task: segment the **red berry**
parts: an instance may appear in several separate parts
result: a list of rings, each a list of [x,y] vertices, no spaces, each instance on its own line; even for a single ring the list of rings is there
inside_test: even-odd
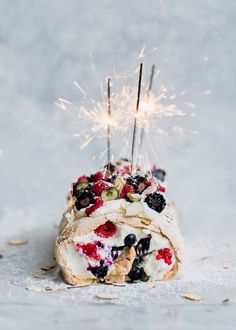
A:
[[[80,176],[77,181],[77,183],[85,183],[89,182],[88,177],[84,175],[82,176]]]
[[[130,185],[125,185],[122,190],[120,196],[120,198],[126,198],[127,193],[130,192],[134,192],[134,187]]]
[[[157,190],[159,192],[165,193],[165,189],[166,191],[165,187],[164,187],[159,184]]]
[[[97,252],[97,248],[96,244],[92,243],[83,244],[79,243],[77,243],[76,246],[76,250],[82,249],[83,254],[84,254],[88,257],[95,260],[100,260],[101,258],[101,257]]]
[[[99,236],[105,238],[111,237],[115,234],[116,230],[116,226],[110,221],[107,221],[105,224],[101,225],[95,229],[95,233]]]
[[[104,179],[104,173],[101,171],[97,172],[95,174],[91,175],[91,178],[93,182],[96,182],[100,180]]]
[[[102,198],[98,198],[95,200],[95,204],[85,209],[85,214],[88,216],[92,213],[97,209],[101,207],[103,204],[104,203]]]
[[[108,187],[108,184],[104,181],[100,180],[102,181],[99,181],[93,184],[91,190],[92,188],[93,193],[94,191],[96,195],[99,196],[101,195],[102,191]]]
[[[169,248],[166,248],[158,250],[158,255],[157,253],[156,259],[159,260],[163,259],[166,264],[171,265],[172,261],[172,253],[170,249]]]

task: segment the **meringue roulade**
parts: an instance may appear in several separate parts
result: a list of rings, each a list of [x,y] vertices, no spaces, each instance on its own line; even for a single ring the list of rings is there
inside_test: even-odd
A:
[[[168,201],[165,192],[163,170],[154,169],[153,174],[138,172],[134,175],[130,175],[130,166],[123,166],[119,163],[113,167],[100,171],[88,177],[84,176],[80,177],[77,182],[73,184],[72,189],[68,197],[68,207],[64,213],[60,227],[60,231],[55,246],[55,258],[62,271],[65,281],[73,285],[82,285],[96,282],[117,283],[136,281],[147,281],[166,280],[175,276],[181,264],[183,251],[182,237],[180,232],[175,209],[172,203]]]

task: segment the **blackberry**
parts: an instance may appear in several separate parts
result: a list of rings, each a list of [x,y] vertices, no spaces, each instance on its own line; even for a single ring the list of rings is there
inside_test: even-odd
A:
[[[136,192],[141,193],[148,187],[148,183],[146,177],[138,175],[134,177],[136,184],[137,189],[136,187]]]
[[[149,233],[148,237],[140,239],[137,244],[136,249],[136,253],[138,257],[141,257],[147,254],[150,246],[151,236]]]
[[[104,260],[101,260],[100,262],[100,266],[94,266],[94,267],[89,265],[89,266],[87,270],[90,270],[93,275],[98,278],[101,279],[105,277],[106,277],[106,276],[108,272],[108,266],[104,266]]]
[[[162,169],[156,169],[152,171],[152,175],[158,179],[159,180],[163,182],[165,180],[166,172]]]
[[[85,208],[90,205],[90,204],[95,203],[95,198],[94,200],[95,195],[92,191],[86,190],[80,190],[75,193],[76,200],[77,199],[75,203],[76,209],[79,210],[83,208]]]
[[[135,177],[130,176],[132,177],[127,178],[126,183],[126,184],[131,185],[134,189],[136,193],[142,193],[147,187],[148,186],[146,177],[140,175],[136,175]]]
[[[155,192],[156,193],[150,194],[146,197],[144,201],[148,204],[149,207],[159,213],[160,213],[164,210],[166,205],[166,201],[162,194],[157,193]]]
[[[106,181],[112,183],[113,184],[117,176],[116,175],[112,175],[112,176],[106,179]]]
[[[106,169],[112,174],[115,172],[116,168],[116,166],[114,164],[110,163],[109,163],[105,165],[104,168],[105,169]]]
[[[118,253],[124,249],[124,246],[113,246],[111,250],[111,255],[113,260],[116,260],[118,257],[120,253]]]

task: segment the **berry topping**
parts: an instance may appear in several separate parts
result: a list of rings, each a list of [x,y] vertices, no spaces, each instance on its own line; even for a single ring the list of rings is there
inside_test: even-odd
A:
[[[132,192],[134,192],[134,190],[133,186],[126,184],[123,188],[120,195],[120,198],[126,198],[127,194],[127,193]]]
[[[139,176],[135,176],[136,188],[137,186],[136,191],[136,192],[141,193],[148,187],[148,182],[146,178],[142,176],[138,175]]]
[[[104,179],[104,173],[101,171],[97,172],[95,174],[91,175],[91,180],[94,182],[100,181],[100,180]]]
[[[162,169],[155,169],[152,171],[152,175],[158,179],[159,180],[163,182],[165,180],[166,172]]]
[[[104,266],[104,262],[102,259],[100,262],[100,266],[96,266],[94,267],[90,265],[89,266],[87,269],[88,270],[90,270],[92,274],[96,277],[100,279],[101,278],[107,277],[106,276],[108,272],[108,266]]]
[[[170,249],[169,248],[166,248],[158,250],[158,255],[157,253],[156,259],[159,260],[163,259],[166,264],[171,265],[172,261],[172,253]]]
[[[86,207],[91,204],[95,202],[94,197],[94,193],[88,190],[78,190],[80,191],[76,191],[75,194],[76,199],[77,199],[75,203],[76,209],[79,210]]]
[[[141,200],[141,196],[139,194],[131,193],[133,192],[128,192],[126,196],[126,199],[131,202],[139,202]]]
[[[113,246],[111,250],[111,255],[113,260],[116,260],[117,258],[121,253],[124,249],[124,246]]]
[[[130,272],[128,274],[129,278],[133,281],[141,279],[140,278],[140,272],[141,274],[140,270],[139,263],[140,262],[138,258],[135,258],[135,259],[132,265]]]
[[[102,191],[108,187],[108,184],[104,181],[101,180],[96,182],[92,185],[92,188],[91,188],[93,192],[95,192],[96,195],[99,196],[101,195]]]
[[[101,225],[95,229],[95,233],[99,236],[105,238],[112,237],[116,232],[116,227],[111,221],[107,221],[105,224]]]
[[[116,166],[114,164],[110,163],[107,164],[103,167],[108,170],[111,174],[115,172],[116,168]]]
[[[135,234],[130,234],[126,236],[124,240],[124,242],[125,246],[129,246],[129,247],[134,245],[136,243],[137,239]]]
[[[77,243],[76,246],[76,250],[82,250],[83,254],[92,259],[96,260],[100,260],[101,258],[101,257],[97,252],[97,245],[93,243],[89,243],[85,244]]]
[[[95,203],[95,204],[87,208],[86,207],[85,214],[88,216],[94,212],[96,210],[102,206],[104,202],[103,202],[102,198],[98,198],[100,197],[96,198]]]
[[[104,201],[109,201],[114,200],[118,198],[118,192],[116,188],[112,187],[108,188],[107,188],[103,190],[101,196]]]
[[[87,176],[83,175],[84,176],[81,176],[78,178],[77,183],[88,183],[89,182],[89,178]]]
[[[148,237],[140,239],[137,244],[136,248],[136,252],[137,256],[141,257],[147,254],[150,246],[151,236],[151,234],[149,234]]]
[[[150,194],[145,198],[145,201],[151,209],[155,210],[156,212],[161,213],[164,209],[166,205],[166,201],[162,194],[156,193],[157,192]]]
[[[82,190],[86,190],[84,189],[89,188],[89,183],[85,182],[80,182],[82,183],[78,183],[74,184],[73,189],[75,195],[77,191]]]
[[[164,187],[159,184],[157,190],[159,192],[165,193],[165,189],[166,191],[165,187]]]

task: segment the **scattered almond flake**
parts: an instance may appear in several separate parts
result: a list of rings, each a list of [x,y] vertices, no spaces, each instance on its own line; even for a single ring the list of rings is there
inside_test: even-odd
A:
[[[43,267],[40,269],[43,271],[48,272],[52,270],[56,267],[56,264],[51,264],[53,265],[49,265],[45,267]]]
[[[45,288],[30,287],[28,287],[24,288],[28,291],[40,292],[45,291]]]
[[[91,286],[91,284],[81,284],[79,285],[66,287],[66,289],[74,289],[84,287]]]
[[[151,288],[157,287],[155,286],[159,283],[157,282],[153,282],[149,284],[148,287],[148,288],[153,289]]]
[[[126,285],[126,283],[112,283],[112,285],[121,287],[125,287]]]
[[[35,274],[37,273],[31,275],[35,278],[41,279],[45,279],[47,277],[43,274]]]
[[[120,297],[114,294],[106,293],[102,294],[102,293],[100,294],[98,294],[97,293],[96,298],[100,299],[109,300],[117,299]]]
[[[227,304],[231,302],[231,299],[229,298],[227,298],[222,301],[223,304]]]
[[[208,260],[209,257],[207,256],[200,258],[200,261],[204,261]]]
[[[189,300],[195,301],[199,301],[203,299],[201,296],[194,294],[184,294],[180,296],[182,297]]]
[[[147,225],[147,226],[150,225],[151,221],[151,220],[145,218],[141,218],[141,223]]]
[[[24,245],[28,243],[28,240],[22,239],[23,240],[19,239],[12,239],[14,240],[9,240],[8,243],[10,245],[16,245],[16,246],[20,245]]]
[[[29,291],[39,292],[52,291],[63,291],[67,289],[68,288],[53,288],[48,286],[46,287],[40,287],[42,288],[36,287],[26,287],[26,290]]]
[[[223,266],[224,269],[228,270],[230,267],[230,266],[226,264],[224,265]]]

